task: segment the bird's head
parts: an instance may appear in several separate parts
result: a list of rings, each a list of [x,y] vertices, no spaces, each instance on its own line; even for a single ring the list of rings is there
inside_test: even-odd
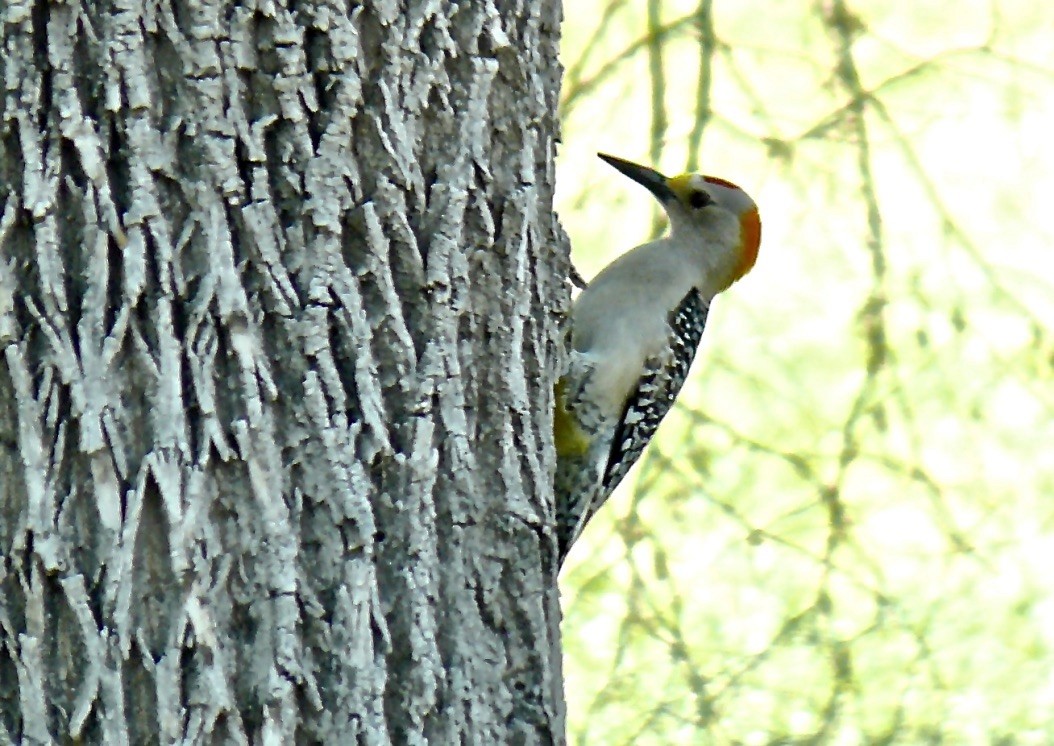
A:
[[[669,217],[673,238],[692,241],[696,235],[702,242],[716,242],[718,246],[729,245],[731,252],[727,264],[727,277],[723,278],[718,289],[723,290],[748,273],[755,264],[760,246],[761,226],[757,206],[748,194],[733,183],[717,177],[689,173],[673,177],[668,177],[653,169],[605,154],[599,154],[600,158],[647,189],[659,200]]]

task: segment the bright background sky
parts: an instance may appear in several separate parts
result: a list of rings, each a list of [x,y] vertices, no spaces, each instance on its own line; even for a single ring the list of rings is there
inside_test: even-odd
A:
[[[599,150],[678,173],[689,167],[737,182],[760,203],[764,237],[757,268],[716,302],[689,384],[639,468],[589,528],[564,574],[566,670],[571,742],[583,744],[770,744],[797,737],[821,744],[903,743],[1054,744],[1054,206],[1054,59],[1054,4],[1029,1],[903,3],[641,2],[566,2],[563,55],[566,68],[558,208],[585,277],[653,232],[658,215],[645,192],[595,158]],[[700,86],[700,70],[710,69],[710,86]]]

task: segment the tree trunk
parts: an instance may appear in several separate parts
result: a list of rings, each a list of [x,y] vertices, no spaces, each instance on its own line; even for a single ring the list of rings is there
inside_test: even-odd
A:
[[[252,2],[7,0],[1,5],[6,93],[0,135],[0,591],[0,742],[187,743],[550,743],[564,740],[551,496],[551,399],[565,291],[566,245],[552,214],[559,2]]]

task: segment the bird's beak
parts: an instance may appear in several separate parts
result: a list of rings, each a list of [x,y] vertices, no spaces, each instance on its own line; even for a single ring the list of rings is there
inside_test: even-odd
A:
[[[656,170],[643,166],[606,154],[598,153],[599,157],[607,163],[628,177],[646,188],[663,204],[675,199],[675,194],[670,187],[668,178]]]

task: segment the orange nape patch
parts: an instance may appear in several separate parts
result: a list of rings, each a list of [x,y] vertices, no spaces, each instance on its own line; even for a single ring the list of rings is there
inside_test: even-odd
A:
[[[738,260],[727,280],[720,286],[720,291],[726,290],[733,284],[747,274],[755,265],[759,251],[761,232],[761,227],[759,214],[756,208],[751,208],[740,215],[740,240]]]
[[[740,215],[741,243],[741,251],[740,260],[737,265],[734,280],[738,280],[748,273],[755,265],[759,251],[761,236],[761,226],[759,214],[757,209],[752,209]]]
[[[575,418],[568,410],[565,405],[565,394],[566,382],[562,377],[555,386],[554,431],[553,429],[554,443],[557,454],[564,458],[582,456],[588,451],[590,441],[587,435],[578,424]]]

